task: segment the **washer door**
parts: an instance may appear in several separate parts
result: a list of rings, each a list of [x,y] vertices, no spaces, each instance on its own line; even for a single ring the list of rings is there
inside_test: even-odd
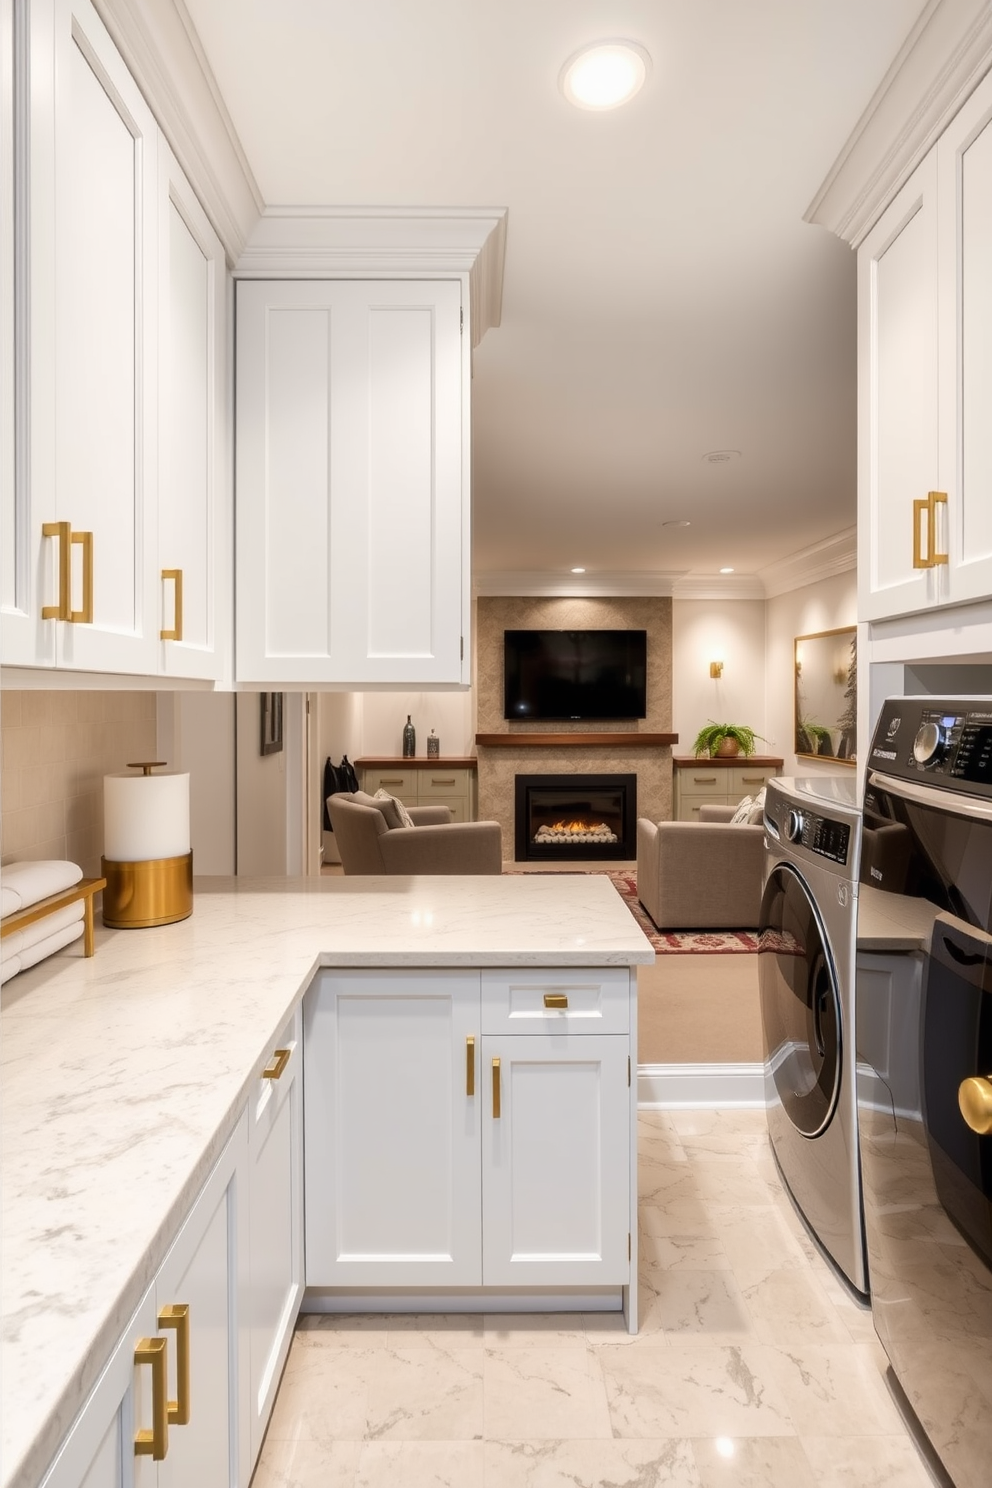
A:
[[[807,1137],[816,1137],[827,1127],[837,1103],[841,1077],[841,1011],[834,969],[821,919],[806,883],[790,864],[781,862],[769,874],[762,901],[759,925],[759,986],[767,1066],[783,1108],[797,1130]]]

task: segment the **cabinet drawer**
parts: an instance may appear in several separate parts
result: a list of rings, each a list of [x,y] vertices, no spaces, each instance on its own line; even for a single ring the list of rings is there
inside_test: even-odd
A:
[[[774,769],[743,765],[735,767],[728,772],[729,776],[730,800],[735,802],[745,795],[755,795],[776,773]]]
[[[700,765],[678,770],[676,775],[679,791],[682,796],[697,795],[704,795],[708,798],[724,799],[728,785],[728,775],[732,773],[721,767],[707,767],[704,762]]]
[[[443,797],[439,795],[427,797],[421,796],[418,803],[422,806],[448,806],[451,812],[453,822],[464,822],[470,820],[466,796]]]
[[[364,790],[373,796],[380,787],[408,804],[416,804],[418,797],[418,771],[414,769],[380,768],[365,770],[364,775]]]
[[[271,1123],[289,1092],[302,1060],[301,1011],[298,1007],[271,1043],[266,1068],[272,1072],[268,1075],[261,1075],[256,1085],[252,1108],[252,1133],[260,1125]]]
[[[522,968],[518,970],[482,970],[482,1033],[544,1034],[559,1031],[563,1034],[625,1033],[629,1027],[629,971],[625,968],[577,968],[567,972],[560,969]],[[560,1006],[560,998],[566,998],[566,1006]]]
[[[421,803],[425,804],[439,797],[448,798],[454,796],[468,797],[470,789],[469,772],[464,769],[450,769],[440,768],[419,770],[418,795]]]

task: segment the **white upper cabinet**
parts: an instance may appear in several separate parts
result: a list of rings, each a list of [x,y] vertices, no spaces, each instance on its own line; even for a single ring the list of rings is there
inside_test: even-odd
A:
[[[988,355],[992,325],[992,80],[989,76],[966,103],[866,237],[859,251],[859,618],[872,621],[992,597],[992,461],[985,430],[992,391],[992,367]]]
[[[236,505],[237,509],[237,674],[240,681],[291,685],[460,684],[468,683],[468,358],[462,334],[462,281],[444,279],[388,281],[329,280],[239,282],[237,293]]]

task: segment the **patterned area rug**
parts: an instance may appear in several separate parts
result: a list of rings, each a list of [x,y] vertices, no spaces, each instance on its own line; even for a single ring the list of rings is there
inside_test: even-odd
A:
[[[657,929],[638,900],[636,874],[610,871],[608,876],[657,954],[683,954],[692,953],[723,954],[752,953],[758,951],[758,940],[755,933],[748,931],[715,931],[693,930],[677,932],[664,932]]]

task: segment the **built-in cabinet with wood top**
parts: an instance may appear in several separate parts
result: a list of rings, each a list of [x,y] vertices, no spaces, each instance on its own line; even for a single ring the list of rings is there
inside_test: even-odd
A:
[[[987,411],[992,402],[992,365],[987,350],[992,341],[992,76],[985,77],[864,239],[859,251],[859,613],[862,620],[875,621],[988,598],[992,593],[992,459],[987,432]]]
[[[754,797],[782,768],[783,758],[760,756],[713,759],[675,756],[673,760],[673,819],[679,821],[698,821],[701,805],[736,805],[746,796]]]

